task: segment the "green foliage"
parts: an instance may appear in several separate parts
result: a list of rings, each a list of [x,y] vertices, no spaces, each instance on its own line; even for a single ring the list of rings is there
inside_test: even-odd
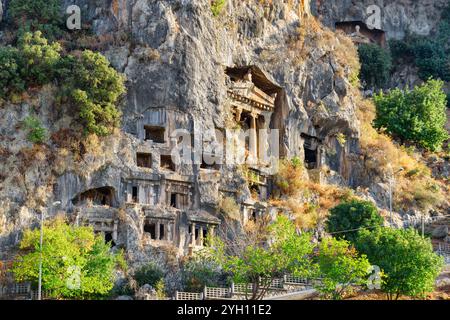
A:
[[[61,56],[60,57],[61,46],[56,42],[50,44],[47,39],[43,37],[41,32],[39,31],[33,33],[24,33],[20,39],[19,37],[18,45],[21,55],[20,59],[24,61],[21,69],[22,79],[25,79],[29,85],[35,84],[40,85],[46,84],[54,79],[56,67]]]
[[[183,264],[182,278],[184,290],[192,292],[202,292],[205,286],[214,287],[220,286],[223,282],[224,275],[220,265],[209,255],[201,251],[196,253]]]
[[[444,81],[450,81],[450,5],[443,10],[438,28],[436,33],[426,37],[420,36],[412,36],[408,35],[405,40],[393,40],[389,42],[390,49],[395,63],[404,62],[413,63],[419,70],[419,75],[421,79],[425,81],[431,77],[440,79]]]
[[[0,83],[2,87],[0,94],[0,98],[7,98],[14,93],[20,93],[30,86],[37,85],[43,85],[57,80],[63,85],[59,95],[63,97],[70,97],[72,102],[79,108],[79,114],[86,127],[86,132],[102,136],[110,134],[113,128],[119,126],[121,114],[116,105],[121,95],[125,93],[124,77],[114,70],[109,64],[108,60],[101,54],[86,50],[82,53],[80,58],[69,56],[62,57],[59,53],[63,50],[58,43],[50,43],[43,37],[41,31],[32,33],[26,32],[19,38],[18,49],[12,48],[0,49]]]
[[[136,270],[134,274],[134,278],[137,282],[139,286],[140,287],[146,284],[148,284],[153,287],[161,280],[164,279],[164,273],[160,267],[153,263],[149,263],[145,265]]]
[[[319,274],[322,278],[322,281],[316,284],[317,290],[326,296],[324,297],[340,300],[343,296],[352,286],[365,284],[371,266],[365,255],[359,256],[356,250],[350,246],[348,241],[342,240],[338,240],[334,238],[324,238],[320,244],[317,258],[317,262],[319,267]]]
[[[389,79],[391,68],[392,70],[392,60],[389,52],[377,45],[373,44],[363,44],[359,46],[358,51],[361,63],[360,79],[366,88],[380,88],[384,87]]]
[[[27,32],[22,34],[18,41],[18,48],[6,47],[0,49],[0,82],[1,86],[0,93],[0,97],[4,98],[8,98],[15,94],[20,94],[29,87],[35,85],[43,85],[52,81],[55,77],[56,72],[60,57],[61,46],[57,43],[50,43],[43,37],[41,31],[33,33]]]
[[[27,138],[30,142],[39,144],[44,142],[47,136],[47,132],[46,130],[42,125],[38,118],[37,118],[33,116],[29,116],[24,119],[24,125],[26,129],[28,132]]]
[[[158,300],[162,300],[166,298],[166,293],[165,284],[163,279],[160,279],[155,285],[156,296]]]
[[[97,298],[107,295],[113,287],[114,281],[114,273],[117,263],[117,257],[110,252],[109,245],[104,243],[103,237],[95,235],[91,227],[77,227],[68,225],[61,218],[44,225],[44,231],[42,255],[43,259],[42,268],[42,284],[43,290],[48,292],[52,298],[74,298],[78,299]],[[29,281],[36,284],[38,280],[40,253],[40,229],[26,230],[20,245],[21,254],[15,262],[12,271],[17,282]]]
[[[11,0],[9,4],[8,11],[12,20],[17,26],[30,31],[35,31],[39,30],[49,37],[55,37],[61,33],[60,27],[62,23],[61,5],[60,0]]]
[[[298,235],[294,225],[287,217],[279,216],[275,222],[259,232],[259,234],[267,234],[271,240],[270,244],[264,241],[256,241],[252,240],[239,243],[233,243],[230,251],[220,240],[214,238],[209,254],[214,257],[217,262],[221,264],[224,271],[230,273],[234,282],[237,283],[251,284],[254,289],[251,293],[251,300],[262,299],[266,293],[274,277],[288,273],[298,276],[306,276],[311,275],[314,269],[310,257],[313,251],[314,246],[311,242],[311,236],[306,233]]]
[[[108,60],[101,54],[87,50],[82,53],[82,55],[74,70],[72,82],[72,97],[74,101],[80,108],[80,117],[85,123],[87,132],[103,136],[110,134],[113,128],[118,126],[120,122],[121,112],[117,109],[116,104],[120,96],[125,93],[124,77],[121,75],[110,66]]]
[[[401,295],[405,295],[413,297],[422,297],[426,294],[433,291],[435,281],[443,266],[443,258],[434,253],[432,245],[429,239],[423,238],[413,229],[404,230],[404,229],[381,228],[374,231],[365,230],[361,231],[356,246],[359,252],[366,254],[371,263],[380,267],[385,275],[385,279],[381,288],[387,295],[389,299],[397,299]]]
[[[445,126],[447,120],[446,115],[446,95],[443,91],[443,81],[430,79],[425,84],[416,87],[412,90],[406,90],[394,89],[389,94],[380,93],[374,96],[377,116],[374,122],[375,127],[379,129],[384,128],[391,134],[398,136],[403,140],[412,141],[429,150],[435,151],[440,149],[443,142],[447,140],[448,136]]]
[[[24,92],[25,88],[25,83],[20,74],[20,63],[17,58],[19,57],[20,53],[16,48],[10,47],[1,47],[0,50],[0,98],[4,99],[11,95],[11,94]]]
[[[336,233],[333,236],[339,239],[344,239],[353,243],[357,240],[358,231],[355,229],[366,228],[371,229],[383,226],[383,219],[379,214],[377,209],[371,202],[365,201],[351,200],[353,201],[342,203],[330,210],[330,215],[326,224],[327,231],[331,233]],[[345,230],[354,230],[356,231],[342,232]]]
[[[211,0],[211,10],[214,16],[216,17],[220,15],[226,3],[226,0]]]

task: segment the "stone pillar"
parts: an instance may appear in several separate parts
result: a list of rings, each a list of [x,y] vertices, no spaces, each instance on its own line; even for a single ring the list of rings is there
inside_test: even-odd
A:
[[[195,236],[195,231],[196,225],[197,224],[193,223],[191,225],[191,245],[194,246],[196,245]]]
[[[236,108],[236,121],[239,122],[240,122],[242,111],[242,109],[238,108]]]
[[[249,147],[249,164],[257,164],[258,154],[257,130],[257,126],[256,121],[257,115],[253,113],[250,114],[250,118]]]
[[[160,222],[158,219],[155,223],[155,240],[159,240],[160,238]]]
[[[199,246],[203,246],[204,242],[203,233],[203,228],[205,227],[201,226],[200,225],[199,231],[199,235],[198,244]]]
[[[117,241],[118,233],[118,221],[116,220],[114,221],[113,230],[113,234],[112,236],[114,241]]]

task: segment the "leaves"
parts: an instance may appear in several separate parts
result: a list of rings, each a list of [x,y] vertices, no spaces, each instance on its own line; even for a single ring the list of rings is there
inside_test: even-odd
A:
[[[25,127],[28,131],[28,133],[27,137],[30,142],[35,143],[43,143],[46,138],[47,134],[47,130],[43,127],[39,119],[33,116],[29,116],[25,118],[24,123]]]
[[[110,248],[100,235],[95,235],[91,227],[77,227],[68,225],[61,218],[44,225],[44,233],[42,253],[43,260],[42,269],[42,282],[43,290],[47,291],[55,298],[86,298],[106,295],[113,288],[114,280],[114,271],[118,261],[118,257],[110,252]],[[12,270],[17,281],[30,281],[37,284],[39,271],[40,249],[40,229],[25,231],[20,246],[22,253],[15,263]]]
[[[321,281],[316,284],[316,288],[326,296],[336,299],[341,299],[350,286],[365,284],[371,265],[365,255],[359,256],[356,250],[345,240],[338,240],[334,238],[324,238],[319,246],[319,252],[317,258],[319,269],[318,275],[321,277]]]
[[[398,136],[404,140],[415,142],[427,149],[434,151],[438,150],[442,147],[442,143],[448,139],[448,134],[445,128],[446,120],[446,95],[443,91],[443,81],[430,79],[425,84],[416,87],[412,90],[405,90],[395,89],[387,94],[381,93],[374,96],[377,116],[374,122],[375,127],[379,129],[386,129],[388,133]]]
[[[430,240],[421,237],[416,230],[412,229],[403,230],[403,229],[381,228],[371,232],[367,230],[361,231],[356,246],[359,251],[367,255],[371,263],[380,267],[383,271],[386,277],[381,289],[391,298],[400,294],[415,297],[423,297],[425,294],[433,291],[435,280],[439,274],[443,265],[443,259],[434,253]]]
[[[358,51],[361,63],[360,79],[364,83],[366,88],[383,88],[389,79],[392,66],[392,60],[390,55],[388,51],[375,44],[363,44],[359,46]]]
[[[87,132],[103,136],[110,134],[112,129],[120,124],[121,112],[117,109],[116,104],[120,96],[125,94],[124,77],[112,68],[106,58],[99,53],[95,53],[89,50],[85,50],[82,55],[79,61],[71,59],[69,64],[73,72],[71,76],[67,90],[71,92],[72,99],[80,109],[80,117],[85,123]],[[70,72],[63,72],[63,74],[70,74]]]
[[[335,237],[339,239],[344,239],[354,243],[357,238],[358,232],[356,229],[365,228],[373,229],[375,227],[381,227],[383,224],[383,219],[379,214],[377,209],[371,202],[365,201],[351,200],[353,201],[342,203],[330,210],[330,215],[328,220],[326,223],[327,231],[331,233],[336,233]],[[355,230],[353,231],[344,232],[347,230]]]

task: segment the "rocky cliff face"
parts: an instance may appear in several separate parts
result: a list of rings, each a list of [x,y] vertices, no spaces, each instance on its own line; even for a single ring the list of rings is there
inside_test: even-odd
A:
[[[290,6],[281,0],[273,0],[269,6],[257,2],[229,1],[221,16],[213,17],[208,0],[115,0],[107,1],[85,0],[65,1],[63,7],[76,3],[83,11],[83,27],[90,27],[100,48],[116,69],[126,75],[128,92],[121,106],[123,114],[122,128],[109,137],[76,143],[64,138],[65,130],[74,124],[75,115],[55,108],[53,98],[55,89],[50,86],[29,94],[30,98],[19,104],[6,103],[1,109],[0,174],[0,247],[17,243],[21,229],[35,223],[38,211],[50,216],[71,211],[77,220],[74,199],[81,199],[87,190],[113,190],[111,197],[117,200],[113,212],[105,211],[103,218],[110,215],[112,220],[118,219],[116,243],[128,247],[131,260],[142,261],[156,254],[152,246],[146,246],[142,238],[146,212],[171,216],[171,211],[162,204],[155,209],[129,204],[127,199],[133,192],[131,185],[140,181],[156,183],[170,179],[191,187],[193,213],[186,213],[176,218],[174,224],[187,226],[176,235],[181,249],[191,236],[187,228],[188,221],[203,221],[201,214],[217,217],[216,207],[222,192],[231,192],[242,207],[253,200],[248,185],[236,166],[223,166],[220,172],[204,172],[197,166],[179,166],[176,173],[166,174],[160,167],[160,149],[142,139],[142,128],[148,115],[159,110],[168,114],[171,129],[185,129],[201,132],[217,129],[227,129],[230,110],[227,95],[228,82],[227,68],[253,68],[268,82],[279,89],[270,127],[280,129],[280,143],[283,156],[305,158],[305,139],[320,141],[319,164],[333,172],[331,182],[344,186],[359,187],[366,179],[360,160],[360,127],[356,112],[356,102],[350,82],[357,68],[357,62],[349,65],[356,52],[349,39],[335,35],[309,19],[298,16],[298,1],[293,1]],[[53,138],[46,146],[34,147],[26,140],[25,132],[19,130],[21,121],[32,112],[36,112]],[[351,1],[344,1],[344,5],[319,3],[315,9],[328,24],[350,12]],[[136,163],[136,153],[152,154],[155,160],[149,169],[143,170]],[[441,1],[426,1],[438,9]],[[386,204],[384,200],[378,202],[383,208]],[[415,28],[410,20],[407,28]],[[305,30],[316,31],[305,35]]]
[[[312,3],[315,7],[316,12],[325,25],[333,28],[336,22],[351,21],[365,21],[371,15],[366,13],[368,7],[375,4],[381,8],[381,29],[385,31],[388,39],[403,39],[407,33],[426,36],[435,31],[442,9],[448,5],[448,0],[423,0],[419,1],[411,0],[366,0],[362,1],[346,0],[330,0],[324,1],[320,0]]]

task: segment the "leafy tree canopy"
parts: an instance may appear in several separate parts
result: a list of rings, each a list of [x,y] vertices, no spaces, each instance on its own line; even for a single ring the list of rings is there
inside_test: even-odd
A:
[[[403,229],[381,228],[373,231],[365,230],[360,231],[356,247],[358,251],[366,255],[371,263],[380,267],[385,275],[385,278],[381,288],[387,295],[389,299],[396,299],[401,295],[405,295],[413,297],[423,297],[425,294],[433,291],[435,281],[443,266],[443,258],[434,253],[430,240],[421,237],[415,229]]]
[[[360,79],[366,88],[381,88],[385,86],[390,76],[390,72],[392,68],[392,60],[389,51],[388,51],[377,45],[373,44],[363,44],[359,46],[358,51],[361,63]]]
[[[337,300],[340,300],[350,287],[356,285],[364,285],[368,276],[371,265],[365,255],[359,256],[356,250],[345,240],[338,240],[334,238],[324,238],[320,244],[317,259],[321,281],[316,284],[316,288],[327,297]]]
[[[333,236],[339,239],[344,239],[353,243],[356,241],[358,234],[358,229],[365,228],[371,229],[383,226],[383,219],[379,214],[377,208],[370,201],[362,201],[354,200],[342,203],[330,210],[330,215],[326,224],[327,232],[334,233]],[[346,230],[353,230],[355,231],[341,232]]]
[[[429,150],[435,151],[440,149],[444,141],[448,140],[448,135],[445,126],[447,120],[446,111],[446,95],[443,90],[443,81],[430,79],[421,86],[417,86],[412,90],[405,90],[395,89],[386,94],[381,92],[373,97],[376,105],[376,118],[374,122],[375,127],[379,129],[383,128],[389,133],[394,135],[404,140],[414,142],[423,147]]]
[[[94,234],[92,227],[79,227],[68,225],[61,217],[44,225],[44,231],[42,254],[42,288],[54,298],[73,298],[80,299],[100,297],[108,294],[113,287],[114,281],[114,272],[117,265],[123,263],[123,259],[116,255],[111,253],[109,245],[105,243],[103,237]],[[21,255],[14,264],[12,271],[17,281],[29,281],[36,284],[39,276],[40,246],[40,229],[25,230],[23,238],[20,244]]]

